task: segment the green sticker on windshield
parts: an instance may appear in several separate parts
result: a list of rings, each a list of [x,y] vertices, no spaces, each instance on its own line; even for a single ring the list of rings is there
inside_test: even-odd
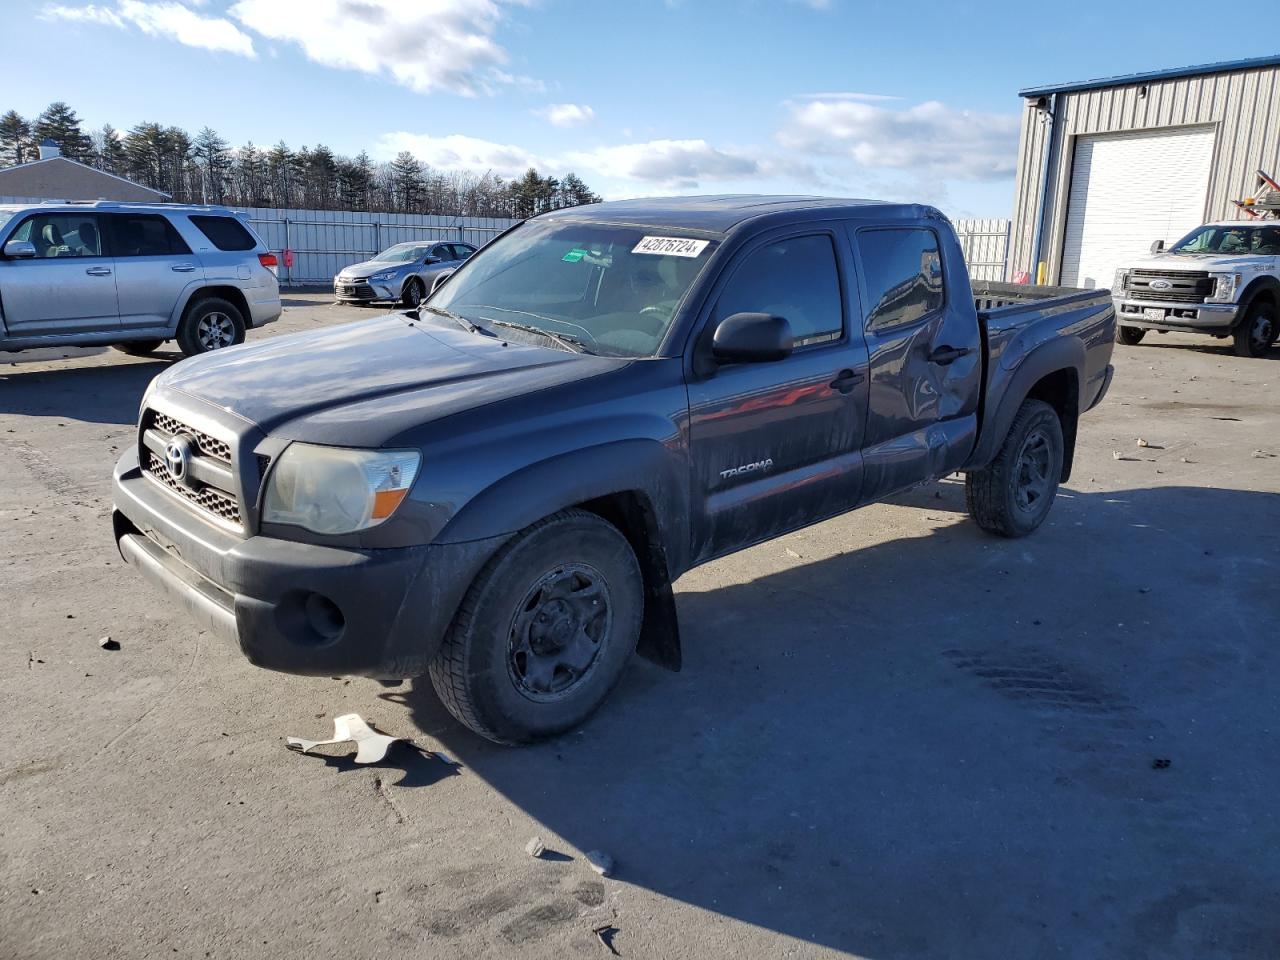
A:
[[[588,254],[587,250],[580,248],[574,248],[564,255],[561,259],[565,262],[575,263],[580,261]]]

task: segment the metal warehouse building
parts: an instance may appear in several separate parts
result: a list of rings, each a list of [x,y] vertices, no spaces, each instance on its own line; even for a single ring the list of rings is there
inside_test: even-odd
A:
[[[1280,164],[1280,55],[1268,57],[1025,89],[1016,191],[1008,264],[1010,279],[1085,287],[1110,286],[1116,266],[1126,259],[1146,253],[1154,240],[1174,241],[1202,222],[1242,216],[1232,202],[1254,194],[1259,167],[1274,175]]]

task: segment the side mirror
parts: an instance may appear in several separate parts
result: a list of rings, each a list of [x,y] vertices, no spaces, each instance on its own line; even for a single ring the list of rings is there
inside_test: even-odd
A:
[[[424,265],[430,265],[435,264],[441,262],[440,259],[432,256],[428,256],[424,258]]]
[[[453,274],[454,270],[446,270],[437,275],[433,282],[431,292],[432,294],[442,286],[449,278]]]
[[[29,241],[17,240],[10,240],[5,244],[4,251],[5,258],[16,259],[36,258],[37,252],[33,243]]]
[[[1157,240],[1152,242],[1150,249],[1151,254],[1157,254],[1163,252],[1165,247],[1165,243],[1164,240]]]
[[[793,349],[793,337],[789,323],[785,318],[765,313],[744,312],[732,315],[721,321],[715,330],[712,342],[712,354],[718,362],[766,362],[780,360],[790,355]]]

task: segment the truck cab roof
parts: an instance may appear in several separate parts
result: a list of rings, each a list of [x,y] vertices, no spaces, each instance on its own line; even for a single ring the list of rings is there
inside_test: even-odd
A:
[[[540,215],[539,220],[554,219],[616,223],[726,234],[745,223],[768,217],[783,219],[818,219],[862,216],[873,210],[876,218],[905,219],[926,216],[941,218],[942,214],[931,206],[864,199],[777,195],[709,195],[634,199],[607,202],[567,208]]]

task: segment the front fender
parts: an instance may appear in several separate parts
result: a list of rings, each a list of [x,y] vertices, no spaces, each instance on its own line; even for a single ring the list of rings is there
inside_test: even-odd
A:
[[[1280,304],[1280,279],[1267,275],[1256,277],[1248,283],[1238,299],[1239,307],[1237,318],[1239,322],[1243,321],[1252,305],[1259,295],[1269,294],[1275,303]]]

